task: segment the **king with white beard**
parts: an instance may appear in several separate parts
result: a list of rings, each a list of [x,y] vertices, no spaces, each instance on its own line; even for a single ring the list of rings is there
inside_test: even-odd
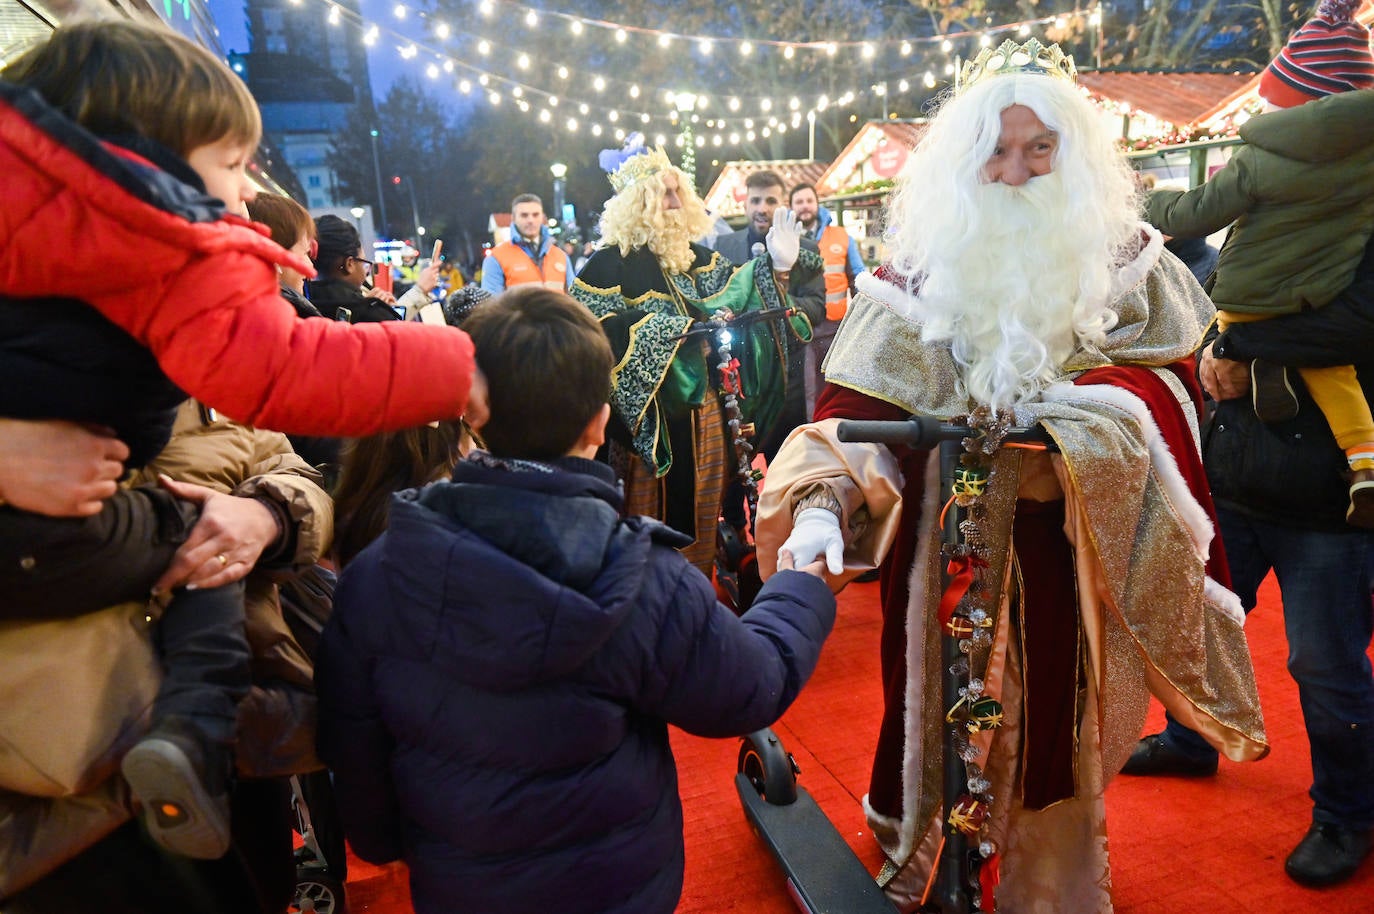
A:
[[[1112,893],[1101,792],[1135,745],[1151,693],[1236,761],[1257,759],[1268,752],[1239,608],[1214,533],[1214,513],[1200,462],[1192,355],[1215,311],[1192,276],[1140,219],[1129,167],[1115,148],[1109,120],[1078,89],[1071,60],[1034,40],[987,50],[963,68],[960,88],[946,101],[908,162],[888,211],[888,263],[860,283],[828,358],[814,422],[795,431],[767,473],[757,540],[761,567],[786,550],[800,566],[823,556],[837,590],[874,565],[881,569],[885,703],[866,808],[887,860],[878,880],[903,912],[919,908],[942,843],[943,765],[959,764],[978,814],[963,820],[981,868],[981,911],[1110,912]],[[903,419],[913,412],[956,418],[980,407],[1049,430],[1060,452],[1052,456],[1005,450],[993,457],[974,518],[975,584],[954,608],[978,629],[967,651],[980,694],[1001,704],[1002,725],[977,732],[960,759],[944,760],[940,741],[947,714],[940,690],[941,493],[931,452],[837,441],[840,419]]]

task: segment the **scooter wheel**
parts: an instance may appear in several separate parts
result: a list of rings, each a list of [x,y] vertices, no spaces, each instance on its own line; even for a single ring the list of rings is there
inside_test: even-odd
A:
[[[749,734],[743,738],[738,759],[738,771],[746,777],[766,802],[773,805],[791,805],[797,798],[796,780],[797,768],[794,760],[771,729],[765,728]]]

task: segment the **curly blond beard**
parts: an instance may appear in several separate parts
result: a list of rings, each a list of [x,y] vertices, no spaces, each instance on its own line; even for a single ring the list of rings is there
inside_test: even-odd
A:
[[[666,273],[686,273],[695,259],[690,244],[703,237],[711,229],[712,221],[685,175],[680,170],[673,168],[648,177],[616,195],[605,205],[600,226],[603,245],[618,247],[622,255],[646,246],[655,256]],[[665,191],[663,177],[671,173],[677,176],[682,209],[669,211],[664,209],[662,203]]]

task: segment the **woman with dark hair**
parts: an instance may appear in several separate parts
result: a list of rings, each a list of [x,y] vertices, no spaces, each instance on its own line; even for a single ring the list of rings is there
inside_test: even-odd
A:
[[[358,230],[344,219],[333,215],[325,215],[315,219],[318,247],[312,259],[318,275],[309,285],[309,299],[324,316],[356,323],[404,319],[428,303],[430,293],[437,284],[439,267],[432,264],[419,272],[414,285],[398,300],[389,292],[375,287],[363,288],[374,266],[373,262],[365,258]]]
[[[472,443],[462,422],[451,421],[357,439],[348,445],[343,456],[341,476],[335,493],[336,524],[333,552],[340,570],[387,528],[392,494],[404,489],[421,487],[449,475],[455,462]]]
[[[317,248],[315,223],[305,208],[289,197],[260,192],[247,206],[250,218],[255,222],[265,225],[269,229],[272,240],[282,247],[303,258],[313,257]],[[300,317],[322,317],[321,313],[304,295],[305,276],[288,266],[278,266],[278,275],[281,294],[295,309]]]
[[[341,569],[388,527],[391,495],[404,489],[420,487],[449,476],[455,463],[475,447],[483,447],[464,419],[437,423],[393,433],[383,433],[353,441],[343,454],[341,475],[334,490],[336,519],[333,555],[337,568]],[[466,318],[494,296],[478,285],[468,285],[450,295],[444,303],[445,320],[450,326],[461,327]]]

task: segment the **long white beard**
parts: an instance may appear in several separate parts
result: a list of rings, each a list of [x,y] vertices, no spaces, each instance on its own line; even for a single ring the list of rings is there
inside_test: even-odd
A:
[[[1117,317],[1107,308],[1114,254],[1105,238],[1094,235],[1067,206],[1059,175],[1051,172],[1016,188],[994,182],[976,187],[974,212],[947,232],[931,232],[929,254],[913,316],[923,322],[923,338],[929,342],[949,341],[954,358],[961,367],[965,391],[973,401],[1002,409],[1031,398],[1060,375],[1063,363],[1082,342],[1101,343]]]

